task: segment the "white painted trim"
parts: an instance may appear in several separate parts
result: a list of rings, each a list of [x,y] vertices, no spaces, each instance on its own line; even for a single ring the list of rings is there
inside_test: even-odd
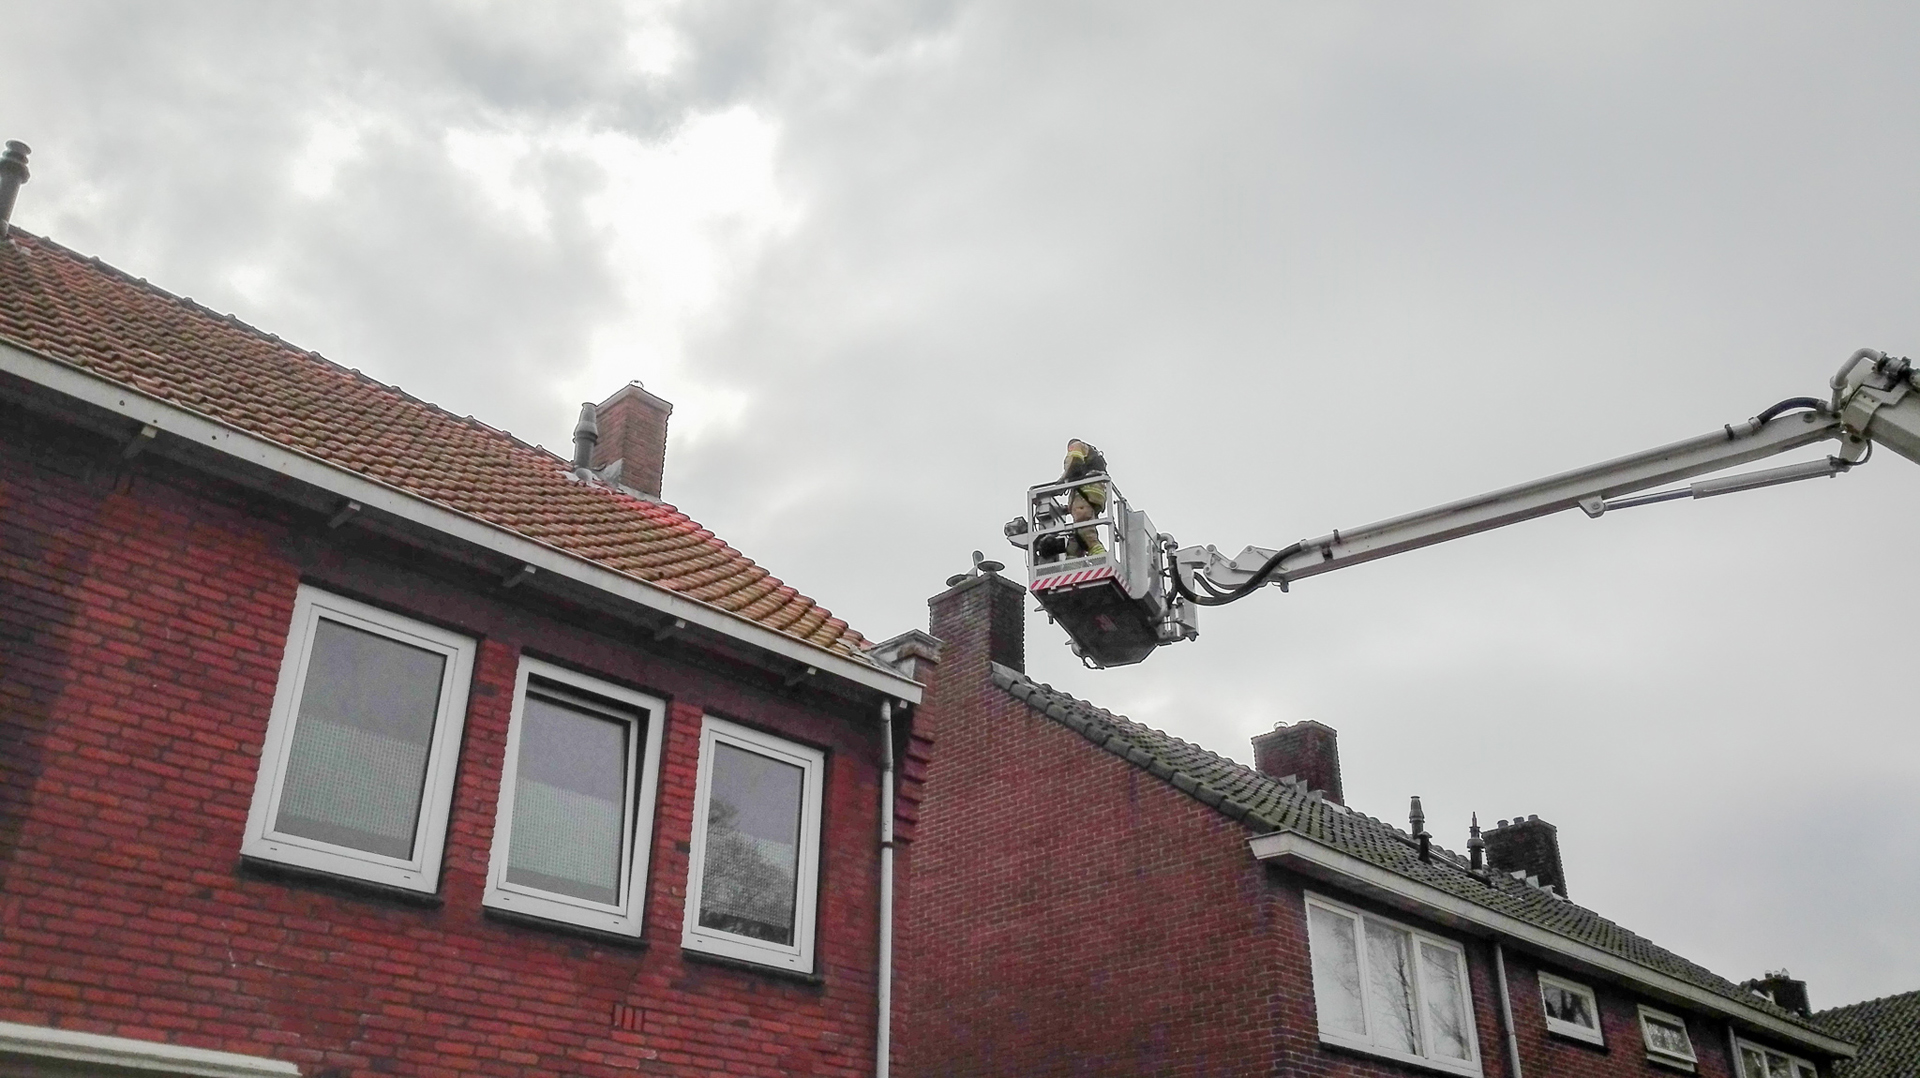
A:
[[[1591,988],[1539,970],[1536,975],[1541,988],[1541,999],[1546,1028],[1553,1033],[1603,1046],[1605,1045],[1597,996]],[[1546,1012],[1544,990],[1548,985],[1584,997],[1588,1003],[1596,1024],[1593,1028],[1584,1027],[1555,1018]]]
[[[804,973],[813,973],[818,870],[825,755],[820,751],[708,715],[703,718],[682,940],[682,948]],[[804,774],[798,835],[794,944],[782,945],[701,926],[699,920],[713,760],[718,742],[800,767]]]
[[[1691,1071],[1696,1070],[1698,1063],[1697,1050],[1692,1046],[1691,1033],[1684,1017],[1655,1009],[1641,1003],[1637,1008],[1643,1046],[1650,1061]],[[1648,1020],[1665,1025],[1678,1027],[1687,1045],[1688,1053],[1684,1055],[1655,1047],[1647,1035]]]
[[[637,938],[642,932],[663,730],[667,718],[664,701],[552,664],[522,655],[517,675],[483,905]],[[639,714],[629,720],[644,728],[643,738],[629,738],[625,824],[619,902],[606,904],[516,884],[506,880],[525,704],[531,677],[615,702]]]
[[[137,1073],[198,1078],[294,1078],[301,1073],[294,1063],[267,1058],[67,1030],[0,1022],[0,1059],[81,1064],[116,1068]]]
[[[1253,856],[1337,884],[1429,918],[1487,936],[1500,938],[1559,958],[1576,968],[1593,971],[1711,1013],[1727,1016],[1823,1055],[1851,1058],[1858,1052],[1849,1042],[1803,1030],[1757,1008],[1747,1007],[1700,987],[1471,902],[1350,855],[1292,831],[1276,831],[1248,840]]]
[[[760,650],[818,668],[821,672],[917,705],[923,692],[919,683],[850,658],[536,540],[142,392],[79,367],[0,341],[0,371],[228,456],[290,478],[377,511],[479,547],[630,603],[735,639]]]
[[[1431,1042],[1422,972],[1426,960],[1419,947],[1426,943],[1440,947],[1453,956],[1464,1003],[1470,1058],[1464,1061],[1422,1054],[1410,1054],[1385,1047],[1364,1036],[1358,1037],[1317,1024],[1319,1040],[1348,1049],[1401,1062],[1463,1075],[1476,1076],[1482,1074],[1472,987],[1464,948],[1459,943],[1308,891],[1305,895],[1307,906],[1316,906],[1355,922],[1356,956],[1360,964],[1362,1021],[1372,1027],[1374,1006],[1366,989],[1367,941],[1364,924],[1371,921],[1408,933],[1414,970],[1412,1013],[1424,1051]],[[1309,951],[1319,942],[1313,940],[1309,916]],[[1320,1008],[1316,987],[1316,1013]]]
[[[436,890],[477,642],[469,638],[306,585],[300,585],[264,743],[242,851],[243,855],[359,878],[412,891],[432,893]],[[394,858],[274,830],[302,692],[305,683],[314,629],[322,618],[442,655],[445,661],[411,858]]]
[[[1802,1066],[1812,1069],[1815,1075],[1819,1073],[1817,1067],[1812,1061],[1733,1034],[1731,1039],[1735,1062],[1734,1074],[1740,1078],[1769,1078],[1768,1074],[1754,1075],[1749,1073],[1746,1068],[1744,1059],[1741,1053],[1743,1048],[1788,1059],[1796,1069]]]

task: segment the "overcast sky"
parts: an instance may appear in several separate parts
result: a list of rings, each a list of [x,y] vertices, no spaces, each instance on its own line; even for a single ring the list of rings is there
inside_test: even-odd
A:
[[[1076,435],[1103,447],[1128,497],[1184,543],[1275,546],[1715,429],[1789,395],[1815,394],[1854,347],[1920,351],[1919,9],[1910,4],[907,3],[6,5],[0,134],[34,147],[17,222],[459,412],[563,450],[578,406],[635,377],[675,403],[667,498],[876,639],[925,624],[925,600],[978,549],[1014,562],[998,530]],[[1202,617],[1202,637],[1123,671],[1085,672],[1042,618],[1029,625],[1029,669],[1038,677],[1237,759],[1274,722],[1314,717],[1339,729],[1349,802],[1391,821],[1420,793],[1437,837],[1462,849],[1468,822],[1535,813],[1559,825],[1573,898],[1736,980],[1787,966],[1822,1007],[1920,987],[1920,727],[1914,668],[1920,469],[1889,454],[1843,479],[1618,514],[1554,518],[1318,578]]]

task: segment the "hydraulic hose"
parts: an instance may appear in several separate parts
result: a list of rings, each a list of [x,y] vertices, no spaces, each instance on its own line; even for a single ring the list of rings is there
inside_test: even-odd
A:
[[[1800,409],[1808,409],[1816,411],[1826,411],[1829,407],[1827,402],[1812,397],[1794,397],[1780,401],[1761,412],[1756,418],[1756,422],[1763,425],[1784,412]]]
[[[1304,549],[1303,544],[1297,542],[1271,556],[1248,581],[1234,588],[1224,591],[1217,590],[1203,578],[1195,578],[1211,593],[1210,597],[1199,595],[1189,588],[1182,579],[1177,564],[1172,569],[1173,584],[1177,593],[1186,600],[1200,606],[1223,606],[1245,597],[1266,584],[1283,561]]]

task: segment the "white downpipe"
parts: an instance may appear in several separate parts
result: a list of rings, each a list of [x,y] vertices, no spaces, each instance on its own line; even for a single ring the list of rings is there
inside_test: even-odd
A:
[[[880,852],[880,880],[878,1002],[875,1078],[888,1078],[890,1067],[891,1035],[891,1004],[893,951],[895,772],[892,718],[892,702],[890,698],[881,703],[882,750]]]
[[[1500,994],[1500,1010],[1503,1038],[1506,1042],[1512,1078],[1522,1078],[1521,1059],[1515,1031],[1502,942],[1495,941],[1494,951],[1497,979],[1497,987]]]

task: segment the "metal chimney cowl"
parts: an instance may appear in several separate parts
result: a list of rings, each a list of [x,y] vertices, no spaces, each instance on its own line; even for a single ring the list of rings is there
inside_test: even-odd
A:
[[[30,179],[30,171],[27,164],[30,148],[24,142],[10,140],[6,142],[4,152],[0,152],[0,236],[11,229],[10,223],[20,187]]]

